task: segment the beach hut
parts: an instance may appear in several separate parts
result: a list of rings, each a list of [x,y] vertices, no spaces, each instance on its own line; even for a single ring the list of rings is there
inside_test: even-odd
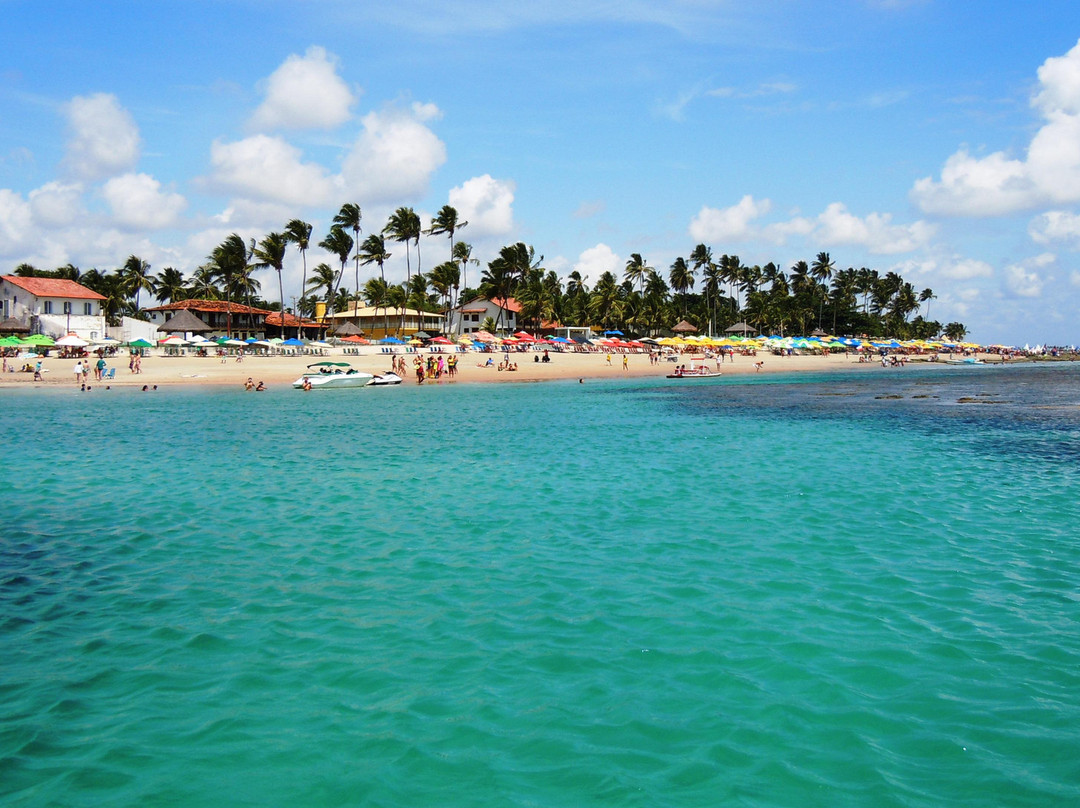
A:
[[[739,322],[725,329],[725,333],[746,335],[748,334],[757,333],[757,329],[750,326],[745,322]]]
[[[30,327],[14,317],[9,317],[0,322],[0,334],[26,334],[30,332]]]
[[[699,330],[694,326],[684,319],[675,325],[672,329],[673,332],[680,333],[695,333]]]
[[[157,331],[176,334],[183,336],[189,333],[194,334],[210,331],[214,329],[188,309],[181,309],[161,325],[157,326]]]
[[[352,336],[360,336],[364,333],[356,324],[349,322],[344,322],[334,330],[334,336],[340,338]]]

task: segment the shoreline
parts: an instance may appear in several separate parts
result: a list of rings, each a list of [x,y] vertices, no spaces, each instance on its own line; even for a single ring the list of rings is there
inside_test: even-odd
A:
[[[144,386],[243,386],[249,377],[256,383],[263,381],[269,390],[291,385],[313,362],[326,361],[348,362],[356,370],[375,374],[389,370],[390,356],[382,354],[344,355],[340,349],[332,349],[324,356],[245,356],[241,362],[230,356],[225,363],[218,357],[149,355],[142,359],[142,373],[134,374],[127,368],[127,354],[105,360],[117,371],[114,379],[98,381],[91,374],[87,381],[90,386],[137,388]],[[494,367],[478,367],[478,360],[491,356],[498,360],[502,354],[461,353],[456,378],[444,377],[429,383],[491,384],[581,379],[586,380],[651,377],[664,377],[689,358],[651,365],[646,354],[629,354],[626,370],[622,365],[623,354],[612,354],[610,366],[604,353],[552,353],[550,363],[534,362],[532,353],[512,353],[511,358],[518,361],[518,371],[499,371]],[[722,377],[786,375],[792,373],[878,369],[900,371],[904,368],[882,368],[880,361],[859,362],[857,357],[844,355],[810,355],[778,356],[763,353],[756,356],[738,356],[719,365]],[[44,362],[45,380],[34,382],[32,374],[19,371],[0,374],[0,389],[44,387],[48,388],[77,387],[73,372],[77,359],[46,358]],[[909,367],[949,367],[945,364],[917,359],[908,363]],[[412,354],[404,354],[409,374],[402,384],[416,385],[412,370]],[[755,363],[764,361],[761,371],[755,369]],[[980,358],[993,360],[997,357],[982,354]],[[1009,360],[1006,365],[1027,360]]]

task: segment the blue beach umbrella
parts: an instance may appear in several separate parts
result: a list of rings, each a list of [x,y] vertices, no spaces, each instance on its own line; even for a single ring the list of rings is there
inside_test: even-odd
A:
[[[382,344],[405,344],[403,341],[395,337],[389,336],[385,337],[379,341]]]

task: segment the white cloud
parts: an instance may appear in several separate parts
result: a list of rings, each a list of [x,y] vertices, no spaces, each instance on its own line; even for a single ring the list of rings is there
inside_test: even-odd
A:
[[[946,278],[954,280],[969,280],[982,277],[990,277],[994,275],[994,268],[987,263],[976,259],[955,257],[939,264],[937,270],[939,274]]]
[[[756,227],[754,221],[771,210],[770,199],[756,200],[747,194],[736,205],[721,209],[704,206],[690,223],[689,234],[698,242],[736,241],[759,237],[782,244],[791,236],[803,236],[823,246],[854,245],[865,247],[872,254],[893,254],[912,251],[926,244],[936,231],[933,226],[921,221],[906,225],[893,225],[891,214],[871,213],[864,217],[852,215],[843,203],[831,203],[815,220],[795,215],[787,221]]]
[[[515,185],[512,181],[495,179],[486,174],[468,180],[460,186],[451,189],[449,193],[449,204],[457,209],[461,218],[469,222],[469,231],[472,236],[477,237],[505,235],[514,228],[513,207]]]
[[[593,247],[585,250],[581,253],[573,268],[580,273],[583,278],[595,281],[605,272],[612,272],[618,276],[622,265],[621,259],[616,255],[608,245],[601,243]]]
[[[1031,101],[1046,121],[1031,140],[1025,160],[1011,158],[1000,150],[981,158],[971,156],[964,147],[947,159],[939,182],[929,177],[918,180],[911,191],[912,198],[924,212],[944,215],[990,216],[1007,214],[1042,204],[1070,203],[1080,200],[1080,41],[1066,55],[1047,59],[1037,72],[1041,90]]]
[[[1042,244],[1048,244],[1055,241],[1070,242],[1080,247],[1080,216],[1066,211],[1049,211],[1036,217],[1029,223],[1028,232],[1031,238],[1036,242]]]
[[[311,46],[303,56],[291,55],[265,81],[266,98],[253,114],[250,125],[257,130],[298,129],[330,129],[341,125],[350,118],[350,110],[356,99],[353,93],[338,73],[338,59],[321,47]]]
[[[864,219],[849,213],[842,203],[831,203],[818,218],[818,224],[813,235],[815,239],[826,246],[841,245],[857,245],[866,247],[871,254],[893,254],[911,251],[926,244],[934,234],[936,228],[920,220],[910,225],[891,225],[891,214],[870,213]]]
[[[35,222],[46,227],[56,227],[69,225],[83,215],[82,199],[83,187],[80,183],[68,184],[52,181],[29,193],[29,200]]]
[[[756,201],[751,195],[746,195],[735,205],[721,209],[704,206],[692,220],[689,227],[689,233],[695,241],[702,242],[745,239],[753,234],[751,223],[771,210],[771,202],[767,199]]]
[[[66,164],[69,171],[80,179],[95,180],[123,173],[136,165],[140,154],[140,137],[138,129],[130,114],[121,107],[116,97],[110,94],[101,93],[90,96],[73,98],[66,108],[71,133],[67,146]]]
[[[1035,298],[1041,296],[1044,285],[1049,279],[1040,274],[1040,270],[1044,270],[1055,262],[1056,256],[1049,253],[1045,253],[1020,263],[1007,266],[1004,271],[1004,284],[1007,291],[1017,297]]]
[[[6,257],[13,256],[11,250],[27,243],[33,221],[31,206],[21,195],[10,190],[0,188],[0,246],[0,252]]]
[[[421,197],[426,193],[431,176],[446,160],[446,146],[424,123],[440,115],[436,105],[415,103],[407,111],[392,106],[381,112],[371,112],[363,118],[363,131],[344,160],[342,173],[346,193],[360,198],[367,203],[375,203]]]
[[[210,184],[232,191],[245,198],[257,201],[273,201],[297,205],[312,206],[333,204],[338,190],[337,184],[320,165],[302,162],[300,151],[279,137],[257,135],[231,143],[215,142],[211,148],[211,161],[214,171],[209,180]]]
[[[145,173],[133,173],[110,179],[103,187],[102,194],[109,205],[118,224],[124,227],[139,230],[151,230],[171,226],[186,206],[186,200],[180,194],[162,191],[160,182]]]

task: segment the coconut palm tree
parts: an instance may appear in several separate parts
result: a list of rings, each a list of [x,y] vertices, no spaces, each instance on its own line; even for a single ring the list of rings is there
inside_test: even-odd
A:
[[[810,268],[810,274],[816,281],[827,287],[828,281],[832,278],[835,268],[835,262],[832,260],[827,252],[819,252],[816,257]],[[824,300],[824,296],[820,297],[818,327],[821,328],[822,310]]]
[[[338,224],[333,224],[327,236],[317,246],[337,256],[341,264],[341,268],[334,286],[331,290],[327,300],[330,315],[336,310],[336,286],[339,284],[354,244],[353,238]]]
[[[333,219],[333,223],[344,229],[353,231],[353,245],[360,245],[359,237],[361,230],[361,221],[362,217],[360,206],[354,203],[345,203]],[[360,254],[358,248],[355,257],[355,287],[358,291],[360,287],[359,276]]]
[[[182,272],[172,267],[166,267],[160,271],[154,279],[152,292],[160,303],[170,303],[185,299],[188,295],[188,289],[186,280]]]
[[[919,303],[926,303],[926,310],[923,316],[924,320],[928,320],[929,314],[929,302],[932,300],[937,298],[932,289],[926,288],[920,292],[918,299]]]
[[[391,216],[382,232],[397,242],[405,244],[407,264],[407,283],[412,275],[409,254],[409,242],[415,240],[417,251],[417,271],[420,272],[419,239],[422,231],[420,218],[411,207],[399,207]]]
[[[384,335],[389,334],[389,319],[387,310],[389,287],[384,278],[371,278],[366,282],[363,292],[363,297],[366,303],[377,310],[382,307],[384,313]]]
[[[285,335],[285,314],[286,310],[282,279],[284,258],[288,248],[289,240],[285,233],[277,232],[271,232],[265,236],[254,250],[254,258],[258,259],[255,268],[271,268],[277,272],[279,283],[279,291],[281,311],[281,335]],[[297,329],[297,337],[299,337],[299,323]]]
[[[231,305],[236,279],[241,276],[248,277],[250,270],[251,253],[243,239],[234,232],[212,251],[209,263],[214,277],[222,280],[226,302],[226,326],[227,336],[231,337],[232,316]]]
[[[435,292],[443,298],[444,318],[444,333],[449,331],[450,301],[453,291],[458,285],[460,281],[460,268],[455,261],[447,261],[434,267],[429,274],[430,283]]]
[[[450,261],[456,260],[454,254],[455,243],[454,238],[455,232],[467,226],[468,221],[458,221],[458,211],[450,205],[444,205],[436,215],[427,231],[428,236],[447,234],[450,242]]]
[[[644,292],[644,283],[649,272],[655,272],[654,268],[647,265],[647,263],[639,253],[633,253],[625,266],[624,279],[632,284],[638,284],[642,293]]]
[[[399,322],[398,337],[402,335],[404,331],[404,323],[407,294],[405,287],[399,283],[388,287],[386,297],[388,306],[393,307],[399,312],[400,319]]]
[[[127,293],[135,297],[135,311],[141,310],[140,301],[140,293],[144,290],[153,293],[154,280],[150,273],[151,265],[142,259],[134,255],[130,255],[120,270]]]
[[[695,281],[694,277],[694,273],[684,257],[677,257],[669,269],[669,280],[671,287],[674,291],[682,296],[682,309],[681,314],[685,318],[686,300],[687,292],[693,287]]]
[[[303,298],[307,284],[306,252],[309,247],[313,228],[311,224],[299,219],[294,219],[289,221],[285,228],[285,234],[289,242],[296,245],[302,257],[303,271],[300,291]],[[300,330],[298,325],[298,339]]]
[[[385,239],[383,235],[374,233],[367,236],[357,252],[360,262],[366,266],[375,263],[379,266],[380,277],[385,285],[384,263],[392,256],[386,250]]]
[[[461,265],[461,275],[460,286],[455,288],[455,294],[454,307],[460,306],[460,301],[459,288],[468,289],[467,276],[467,268],[470,263],[474,265],[479,265],[479,260],[472,258],[472,246],[465,242],[459,241],[454,244],[452,256],[455,261]],[[462,326],[462,318],[458,317],[458,332],[460,336]]]

